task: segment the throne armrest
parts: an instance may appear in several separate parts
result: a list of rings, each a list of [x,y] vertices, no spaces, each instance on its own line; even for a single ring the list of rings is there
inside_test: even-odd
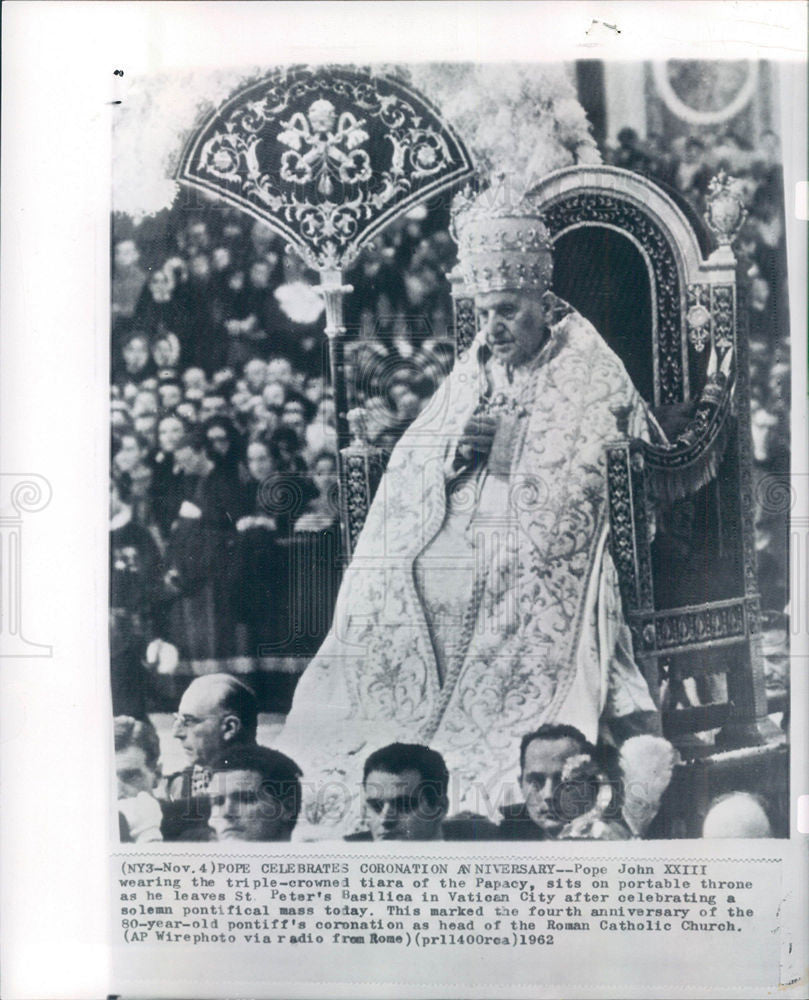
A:
[[[671,440],[644,444],[644,452],[653,483],[654,494],[657,502],[667,506],[676,500],[696,492],[715,477],[727,444],[731,422],[734,384],[732,350],[728,345],[723,352],[720,363],[717,351],[713,351],[706,380],[700,395],[694,403],[687,407],[681,404],[664,408],[660,414],[674,436]],[[666,417],[675,419],[667,422]]]

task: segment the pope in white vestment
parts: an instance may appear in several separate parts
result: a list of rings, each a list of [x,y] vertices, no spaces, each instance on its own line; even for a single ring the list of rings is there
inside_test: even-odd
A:
[[[608,548],[605,445],[623,436],[647,438],[650,417],[622,364],[587,320],[547,291],[552,261],[544,224],[522,204],[515,210],[475,210],[459,233],[460,263],[475,294],[480,326],[478,337],[395,447],[341,586],[330,634],[300,680],[279,745],[304,768],[306,818],[321,837],[345,832],[355,826],[362,764],[370,752],[393,741],[425,743],[443,755],[451,773],[451,811],[466,809],[492,816],[517,787],[520,737],[544,723],[568,723],[594,742],[602,719],[656,711],[649,690],[633,659],[630,634],[622,614],[616,573]],[[629,413],[628,431],[619,430],[620,412]]]

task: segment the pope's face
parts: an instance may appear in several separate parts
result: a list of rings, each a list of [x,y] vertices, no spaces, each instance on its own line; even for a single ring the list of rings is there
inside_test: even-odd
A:
[[[546,337],[546,326],[542,304],[536,295],[510,291],[482,293],[475,298],[479,326],[496,359],[502,363],[515,367],[525,363],[535,355]]]

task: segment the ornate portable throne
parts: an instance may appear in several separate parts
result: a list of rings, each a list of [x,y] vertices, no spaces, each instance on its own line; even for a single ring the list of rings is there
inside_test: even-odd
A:
[[[778,787],[786,794],[786,756],[782,735],[769,718],[764,678],[754,539],[745,289],[730,244],[745,215],[730,180],[720,175],[712,184],[708,222],[716,237],[712,251],[710,234],[692,212],[647,178],[615,167],[568,167],[551,174],[535,188],[554,244],[554,290],[589,319],[621,358],[634,383],[658,419],[662,431],[653,443],[626,438],[610,443],[606,455],[611,545],[637,660],[662,711],[664,732],[692,763],[679,770],[676,781],[689,783],[688,800],[696,803],[690,822],[672,834],[699,835],[698,825],[711,797],[728,788]],[[473,302],[456,280],[454,288],[457,348],[466,347],[475,333]]]

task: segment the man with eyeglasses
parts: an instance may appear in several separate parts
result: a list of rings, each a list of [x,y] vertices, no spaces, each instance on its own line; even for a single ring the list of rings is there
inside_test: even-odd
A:
[[[438,752],[419,744],[393,743],[374,752],[365,760],[363,782],[364,816],[369,830],[344,837],[348,841],[408,840],[412,841],[470,839],[492,839],[497,829],[482,817],[467,814],[447,821],[449,775],[444,759]]]
[[[167,832],[164,824],[164,839],[183,840],[207,839],[210,805],[207,793],[211,777],[211,765],[226,752],[242,746],[254,747],[256,743],[258,712],[255,694],[245,683],[230,674],[218,673],[196,678],[185,690],[174,718],[173,735],[180,743],[188,761],[186,769],[166,777],[166,799],[175,804],[172,810],[173,819]]]

